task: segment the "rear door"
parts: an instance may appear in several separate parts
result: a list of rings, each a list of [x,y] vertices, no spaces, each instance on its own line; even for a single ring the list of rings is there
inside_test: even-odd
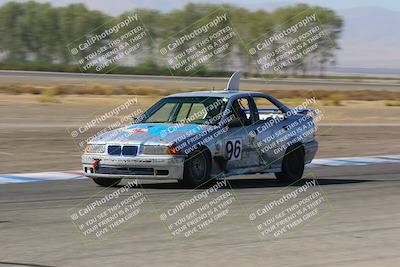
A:
[[[273,103],[268,98],[261,96],[254,96],[253,98],[256,110],[255,118],[256,120],[252,135],[255,139],[256,147],[260,156],[262,164],[271,168],[275,168],[280,167],[285,151],[285,147],[287,135],[287,131],[291,121],[285,117],[285,111],[281,109]]]

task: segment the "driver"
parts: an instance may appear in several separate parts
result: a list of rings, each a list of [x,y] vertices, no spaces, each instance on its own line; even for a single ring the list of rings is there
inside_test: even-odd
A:
[[[242,125],[248,125],[250,124],[250,120],[248,119],[245,111],[244,110],[244,109],[238,99],[233,102],[232,108],[233,118],[238,118],[240,121]]]

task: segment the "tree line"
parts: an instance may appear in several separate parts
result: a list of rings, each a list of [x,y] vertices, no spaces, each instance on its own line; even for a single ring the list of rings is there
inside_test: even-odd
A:
[[[34,1],[23,2],[25,3],[9,2],[0,7],[0,65],[6,66],[20,65],[26,68],[38,66],[44,66],[51,70],[53,66],[76,66],[76,62],[66,45],[86,35],[94,30],[100,32],[106,29],[107,23],[112,20],[121,21],[129,15],[132,11],[113,17],[99,11],[90,10],[83,4],[72,4],[62,7],[54,7],[47,3],[38,3]],[[165,73],[167,70],[165,62],[161,61],[158,45],[187,26],[192,24],[210,14],[220,7],[227,11],[230,21],[240,35],[240,39],[248,41],[259,39],[262,34],[275,31],[291,24],[296,16],[311,7],[305,4],[301,4],[280,8],[270,12],[263,10],[252,11],[232,5],[196,4],[190,3],[180,9],[176,9],[169,12],[147,9],[139,9],[133,10],[139,15],[153,41],[146,44],[147,48],[130,66],[121,67],[119,72],[152,74]],[[319,22],[327,35],[326,41],[320,43],[320,48],[312,54],[311,59],[298,62],[288,70],[295,74],[299,72],[306,74],[310,68],[318,66],[322,73],[327,65],[335,63],[335,50],[339,49],[338,42],[342,29],[343,21],[334,11],[323,7],[312,7],[318,17]],[[228,71],[233,62],[249,73],[258,73],[257,68],[243,45],[235,41],[238,48],[231,51],[219,60],[218,64],[210,64],[202,67],[205,69],[210,68],[216,71]],[[74,67],[68,69],[74,71]]]

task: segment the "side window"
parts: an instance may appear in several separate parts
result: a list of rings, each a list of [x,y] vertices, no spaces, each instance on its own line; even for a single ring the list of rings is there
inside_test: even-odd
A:
[[[239,119],[241,123],[243,126],[250,125],[252,122],[252,114],[250,108],[249,102],[247,98],[238,98],[238,99],[234,101],[231,107],[231,113],[233,117]]]
[[[257,97],[253,97],[259,116],[259,121],[263,122],[274,119],[274,118],[278,117],[283,119],[284,114],[272,103],[266,98],[265,97],[261,97],[255,96]]]
[[[177,116],[176,120],[179,122],[184,120],[188,117],[188,113],[189,113],[192,106],[192,103],[183,103],[180,108],[178,113]]]
[[[205,105],[202,103],[183,103],[180,108],[176,119],[179,122],[183,121],[187,123],[198,120],[203,120],[206,115],[205,109]]]
[[[188,118],[192,119],[194,121],[200,119],[204,119],[205,115],[206,115],[205,110],[205,105],[202,103],[193,103],[190,112],[188,116]]]

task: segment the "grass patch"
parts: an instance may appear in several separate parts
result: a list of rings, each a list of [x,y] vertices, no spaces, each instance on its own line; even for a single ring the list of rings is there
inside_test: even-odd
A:
[[[345,96],[343,94],[335,93],[330,95],[329,95],[323,99],[325,103],[325,104],[329,105],[338,106],[343,106],[342,101],[345,100]]]
[[[60,90],[58,87],[54,86],[49,86],[49,87],[43,90],[40,97],[38,98],[38,102],[41,103],[58,103],[62,102],[56,97],[60,94]]]
[[[162,94],[161,91],[152,86],[125,86],[123,89],[127,95],[160,95]]]
[[[113,87],[112,87],[108,85],[94,84],[92,84],[87,87],[87,91],[86,94],[101,95],[112,95],[114,92]]]
[[[43,95],[39,97],[38,100],[39,103],[61,103],[61,101],[57,98],[53,96],[53,97]]]
[[[106,95],[104,96],[116,95],[160,96],[160,97],[176,93],[195,91],[211,90],[207,88],[196,86],[190,86],[186,87],[170,85],[161,86],[155,85],[120,84],[116,85],[102,84],[94,83],[89,85],[83,84],[64,84],[42,85],[20,84],[4,84],[0,85],[0,93],[15,95],[26,94],[53,96],[68,95]],[[271,95],[279,99],[292,99],[299,103],[303,102],[305,98],[310,98],[314,97],[318,100],[322,100],[324,105],[341,106],[344,100],[364,100],[368,101],[387,100],[388,105],[396,106],[400,100],[400,92],[396,91],[362,90],[355,90],[351,91],[343,90],[296,90],[288,89],[282,90],[273,89],[269,90],[259,90]]]
[[[386,100],[384,103],[385,106],[400,106],[400,99],[395,99],[397,100]]]

